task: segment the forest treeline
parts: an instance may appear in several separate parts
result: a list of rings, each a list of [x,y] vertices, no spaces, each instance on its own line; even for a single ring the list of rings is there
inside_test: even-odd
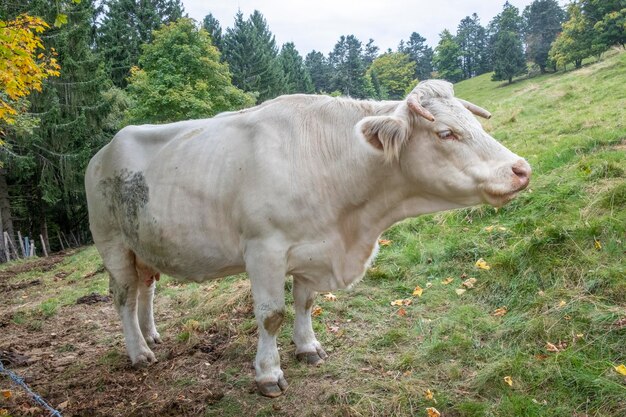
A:
[[[483,27],[477,13],[462,19],[455,30],[442,30],[437,46],[432,49],[417,28],[393,50],[380,51],[373,38],[363,42],[350,33],[340,37],[329,53],[313,50],[303,56],[292,42],[278,45],[261,11],[246,16],[239,11],[227,28],[210,13],[200,23],[188,18],[180,0],[4,0],[0,7],[0,262],[11,250],[6,245],[18,247],[17,232],[43,242],[49,251],[89,240],[83,173],[90,158],[124,125],[169,122],[184,119],[208,117],[223,111],[251,106],[282,94],[315,93],[377,99],[400,99],[421,79],[440,78],[455,82],[493,71],[493,79],[512,82],[515,77],[529,73],[555,71],[568,65],[580,67],[585,58],[600,55],[612,46],[626,44],[626,0],[576,0],[563,9],[556,0],[536,0],[522,11],[506,2],[499,14]],[[15,42],[18,32],[31,43]]]

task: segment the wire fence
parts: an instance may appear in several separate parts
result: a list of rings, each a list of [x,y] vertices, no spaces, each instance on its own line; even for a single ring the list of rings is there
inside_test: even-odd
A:
[[[17,385],[25,391],[35,403],[43,407],[50,412],[50,416],[55,417],[62,417],[61,413],[50,406],[41,396],[36,393],[25,383],[23,379],[16,374],[9,370],[4,367],[2,361],[0,361],[0,374],[9,377],[13,383]]]

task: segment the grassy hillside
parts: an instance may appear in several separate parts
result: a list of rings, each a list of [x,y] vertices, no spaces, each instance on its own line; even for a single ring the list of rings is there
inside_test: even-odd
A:
[[[77,298],[95,291],[106,295],[108,282],[94,248],[35,264],[14,263],[0,268],[0,350],[26,355],[30,361],[12,366],[54,405],[62,404],[66,415],[113,416],[129,415],[282,416],[427,416],[426,407],[435,407],[446,417],[596,416],[619,417],[626,415],[626,378],[613,368],[626,360],[626,53],[620,53],[577,71],[534,78],[505,86],[490,81],[488,74],[456,85],[456,94],[491,110],[494,118],[484,123],[488,131],[517,153],[528,158],[534,170],[530,189],[500,211],[486,206],[406,220],[384,234],[391,244],[384,246],[374,266],[354,291],[337,293],[335,302],[320,296],[314,328],[331,357],[321,367],[311,368],[296,362],[291,338],[293,315],[291,306],[279,338],[282,364],[291,386],[284,396],[271,401],[255,394],[251,364],[255,351],[256,335],[248,282],[241,275],[205,285],[180,284],[166,278],[160,281],[157,296],[157,325],[166,342],[155,351],[160,362],[147,370],[131,370],[123,349],[121,328],[110,302],[76,305]],[[19,416],[26,399],[14,388],[11,399],[0,399],[0,408]],[[389,305],[396,299],[412,299],[412,304],[401,307]],[[474,265],[481,258],[491,267],[487,271]],[[411,295],[418,284],[423,290],[421,297]],[[472,289],[461,283],[475,277]],[[0,389],[9,387],[6,380],[0,380]]]

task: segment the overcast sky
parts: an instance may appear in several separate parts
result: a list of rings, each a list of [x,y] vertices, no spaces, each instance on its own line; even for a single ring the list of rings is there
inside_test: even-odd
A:
[[[304,55],[314,49],[326,54],[331,51],[341,35],[353,34],[364,44],[372,37],[382,52],[391,47],[394,51],[401,39],[407,40],[412,32],[418,32],[427,39],[427,43],[433,47],[438,43],[440,31],[447,28],[454,33],[461,19],[476,12],[484,26],[497,14],[501,11],[505,0],[363,0],[294,0],[288,1],[254,0],[182,0],[186,10],[192,18],[201,21],[206,14],[211,13],[219,20],[223,30],[232,26],[236,12],[240,8],[246,18],[256,9],[264,15],[279,47],[285,42],[294,42],[300,53]],[[509,0],[511,4],[519,8],[520,12],[533,0]],[[560,0],[561,5],[565,4],[567,0]]]

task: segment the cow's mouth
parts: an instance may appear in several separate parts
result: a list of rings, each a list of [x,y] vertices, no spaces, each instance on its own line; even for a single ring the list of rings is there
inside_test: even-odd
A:
[[[494,206],[499,207],[504,205],[512,200],[516,197],[518,193],[526,188],[528,184],[526,183],[516,189],[509,191],[505,192],[485,189],[484,191],[487,198],[486,199],[488,203]]]

